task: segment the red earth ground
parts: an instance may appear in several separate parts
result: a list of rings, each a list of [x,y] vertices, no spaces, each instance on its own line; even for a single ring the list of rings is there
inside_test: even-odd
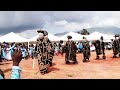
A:
[[[96,56],[95,52],[91,52],[91,55],[90,62],[82,62],[83,57],[82,54],[77,54],[77,56],[78,64],[74,65],[75,64],[66,65],[65,63],[64,56],[54,56],[53,62],[53,66],[51,67],[49,67],[49,72],[47,74],[43,75],[40,74],[39,71],[37,59],[35,59],[35,66],[34,70],[32,67],[33,63],[33,61],[32,59],[22,60],[20,64],[20,65],[22,68],[21,79],[120,79],[120,58],[112,58],[113,54],[112,50],[110,51],[106,51],[106,60],[95,60]],[[7,79],[10,79],[11,73],[12,61],[8,61],[10,62],[2,62],[0,66],[0,68],[4,71],[6,80]],[[102,59],[102,56],[101,57]]]

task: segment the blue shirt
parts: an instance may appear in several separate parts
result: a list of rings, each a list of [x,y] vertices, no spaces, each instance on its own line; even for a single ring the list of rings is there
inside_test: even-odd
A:
[[[0,73],[0,79],[4,79],[1,75]]]
[[[82,43],[81,45],[80,43],[79,48],[82,49],[83,47]]]
[[[11,79],[20,79],[21,77],[21,68],[18,66],[13,66],[12,69]]]
[[[12,69],[11,79],[20,79],[21,77],[21,68],[18,66],[13,66]],[[0,74],[0,79],[5,79],[1,76]]]

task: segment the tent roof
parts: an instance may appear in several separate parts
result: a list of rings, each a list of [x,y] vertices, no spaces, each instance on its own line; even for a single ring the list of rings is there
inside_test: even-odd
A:
[[[94,32],[89,35],[85,37],[89,40],[99,40],[102,35],[105,41],[106,40],[114,39],[114,37],[109,35],[97,32]]]
[[[0,42],[27,42],[29,40],[18,35],[13,32],[11,32],[7,34],[0,37]]]
[[[48,38],[52,41],[59,41],[59,37],[52,35],[53,34],[48,34]],[[40,35],[38,35],[34,36],[34,37],[29,39],[29,41],[36,41],[39,36]]]
[[[77,33],[71,32],[68,33],[63,36],[59,38],[61,39],[59,40],[66,40],[64,41],[68,40],[67,37],[68,35],[72,36],[72,40],[82,40],[84,35],[81,35]]]

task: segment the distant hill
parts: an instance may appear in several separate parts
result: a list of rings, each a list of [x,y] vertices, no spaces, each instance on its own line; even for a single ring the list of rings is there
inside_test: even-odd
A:
[[[120,34],[120,28],[112,26],[108,26],[104,27],[99,27],[87,28],[87,30],[91,33],[95,32],[95,31],[106,34],[112,34],[112,35],[116,34]],[[62,36],[68,33],[69,32],[62,32],[64,33],[58,33],[54,35],[56,36]],[[77,31],[73,31],[79,33],[81,30]]]
[[[110,27],[100,27],[88,28],[87,30],[91,33],[95,31],[106,34],[120,34],[120,28],[112,26],[108,26]]]
[[[59,37],[64,35],[68,33],[69,32],[62,32],[64,33],[59,33],[55,34],[55,36],[59,36]]]

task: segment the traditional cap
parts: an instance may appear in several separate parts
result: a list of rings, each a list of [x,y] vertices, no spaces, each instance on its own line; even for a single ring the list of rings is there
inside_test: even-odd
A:
[[[119,37],[120,35],[118,34],[117,34],[113,37]]]
[[[63,43],[63,40],[60,40],[60,43]]]
[[[37,30],[38,33],[43,33],[44,35],[44,31],[42,30]]]
[[[103,40],[103,36],[102,35],[100,39]]]
[[[44,31],[44,36],[48,35],[48,32],[46,31]]]
[[[72,39],[72,36],[68,35],[67,37],[68,39]]]

